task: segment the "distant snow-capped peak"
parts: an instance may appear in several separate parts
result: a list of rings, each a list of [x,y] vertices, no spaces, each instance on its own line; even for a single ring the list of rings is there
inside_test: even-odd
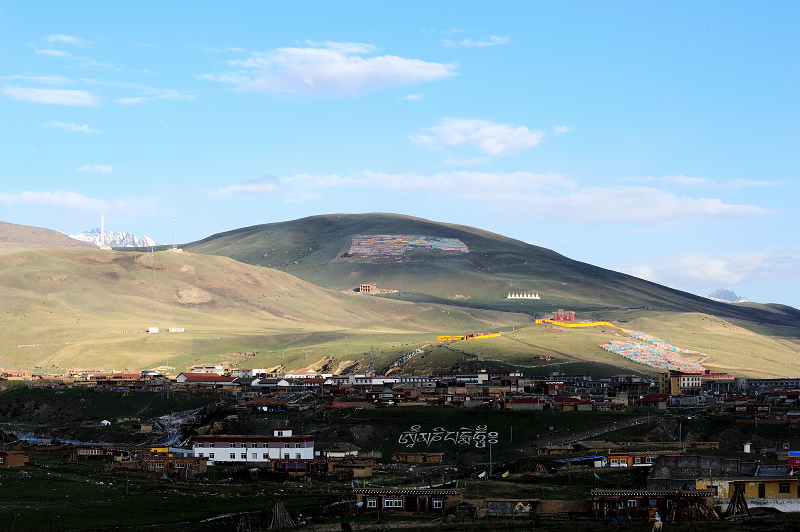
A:
[[[721,289],[717,289],[710,294],[705,297],[716,301],[730,303],[738,303],[751,302],[747,298],[738,296],[735,292],[731,290]]]
[[[155,246],[159,245],[153,240],[146,236],[139,239],[133,234],[122,231],[106,231],[105,236],[104,243],[106,247],[142,247]],[[95,228],[90,231],[81,233],[77,235],[70,235],[70,237],[82,241],[92,243],[98,246],[104,245],[101,238],[101,229]]]

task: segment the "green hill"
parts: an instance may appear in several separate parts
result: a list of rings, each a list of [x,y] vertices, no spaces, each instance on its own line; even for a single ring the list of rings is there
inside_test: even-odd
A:
[[[218,234],[186,245],[185,249],[193,252],[227,256],[241,262],[280,269],[313,284],[336,290],[354,289],[360,282],[375,282],[379,288],[396,289],[398,293],[387,297],[412,301],[437,302],[462,306],[526,312],[535,315],[545,315],[559,308],[576,310],[581,318],[612,319],[628,309],[677,312],[698,312],[751,323],[784,326],[794,329],[800,327],[798,312],[788,307],[751,304],[744,306],[721,303],[623,274],[570,259],[550,250],[474,228],[391,214],[342,214],[310,217],[298,220],[254,226]],[[469,253],[414,249],[397,258],[345,257],[354,236],[364,234],[417,235],[459,239],[469,247]],[[540,294],[541,300],[505,300],[508,292],[534,292]]]

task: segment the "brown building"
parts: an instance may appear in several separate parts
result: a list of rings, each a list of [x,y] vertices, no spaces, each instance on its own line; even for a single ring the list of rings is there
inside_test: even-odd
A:
[[[28,460],[22,451],[12,451],[0,451],[0,468],[9,467],[23,467]]]
[[[443,515],[459,500],[463,497],[464,488],[395,488],[373,487],[353,488],[363,513],[376,513],[380,512],[393,513]]]

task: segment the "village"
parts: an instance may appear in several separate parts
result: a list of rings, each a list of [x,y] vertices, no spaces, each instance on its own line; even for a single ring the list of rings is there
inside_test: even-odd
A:
[[[225,416],[203,417],[213,407],[197,408],[150,419],[127,415],[112,419],[80,419],[81,429],[136,435],[148,443],[129,443],[107,435],[96,441],[60,439],[4,427],[0,468],[24,472],[36,468],[45,452],[68,464],[88,463],[110,475],[193,482],[222,477],[244,481],[333,483],[342,501],[342,519],[383,513],[440,519],[447,515],[647,522],[672,522],[754,517],[758,511],[800,512],[799,468],[800,379],[750,379],[708,372],[670,371],[650,379],[637,375],[616,375],[606,379],[558,373],[530,377],[517,370],[501,371],[490,369],[423,376],[331,375],[308,370],[280,373],[205,364],[173,375],[153,370],[119,373],[102,372],[33,378],[23,374],[5,374],[6,386],[51,393],[87,393],[129,397],[148,395],[207,398]],[[507,493],[500,497],[480,496],[480,483],[539,477],[557,484],[575,476],[587,479],[587,489],[570,499],[555,491],[555,498]],[[718,439],[698,428],[712,423],[727,429]],[[427,470],[437,482],[409,486],[421,479],[414,471]],[[382,441],[353,435],[367,427]],[[637,476],[622,482],[609,480],[622,471]]]

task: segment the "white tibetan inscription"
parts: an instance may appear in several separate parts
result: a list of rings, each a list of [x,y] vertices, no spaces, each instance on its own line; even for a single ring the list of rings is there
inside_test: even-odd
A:
[[[455,431],[450,431],[441,427],[436,427],[433,431],[427,432],[421,430],[421,425],[412,425],[409,430],[402,433],[397,442],[412,450],[416,444],[423,444],[428,448],[434,443],[440,442],[444,444],[473,446],[477,448],[485,448],[487,444],[496,444],[498,441],[498,432],[489,432],[487,425],[479,425],[474,428],[462,427]]]

